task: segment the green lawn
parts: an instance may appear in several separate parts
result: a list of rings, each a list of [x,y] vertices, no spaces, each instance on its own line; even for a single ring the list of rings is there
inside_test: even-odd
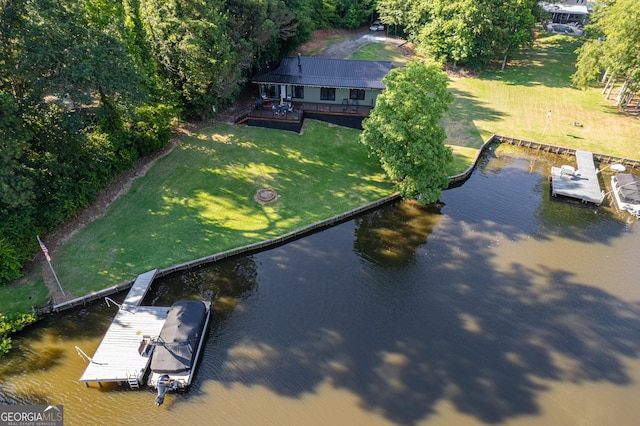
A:
[[[32,271],[33,279],[19,285],[8,285],[0,286],[0,312],[5,313],[30,312],[31,307],[39,307],[45,305],[48,299],[48,290],[43,281],[40,267]]]
[[[579,90],[570,86],[570,76],[575,70],[576,50],[584,40],[578,37],[542,34],[530,48],[519,51],[510,60],[504,72],[500,70],[501,63],[494,64],[475,78],[451,78],[449,87],[455,98],[450,110],[442,120],[447,132],[447,144],[453,147],[458,169],[469,159],[473,159],[475,154],[461,148],[477,148],[494,133],[523,139],[637,159],[640,155],[640,120],[623,115],[610,101],[605,100],[600,89]],[[364,45],[351,59],[388,60],[399,66],[405,64],[408,59],[397,46],[379,43]],[[548,110],[553,110],[546,129]],[[582,127],[574,126],[577,121]]]
[[[359,131],[307,120],[302,134],[243,126],[218,125],[185,139],[168,155],[158,161],[145,176],[134,182],[130,191],[115,202],[103,217],[90,224],[70,239],[53,257],[53,263],[65,291],[78,296],[126,281],[150,269],[167,267],[284,234],[314,222],[336,215],[391,194],[394,186],[384,179],[379,164],[368,156],[367,149],[358,142]],[[254,200],[256,190],[267,187],[275,189],[280,197],[274,202],[262,205]],[[1,298],[0,311],[9,310],[6,301],[13,297]],[[33,282],[41,279],[34,275]]]
[[[542,35],[532,48],[523,50],[514,57],[503,72],[498,67],[482,72],[478,78],[451,79],[450,87],[456,99],[444,120],[447,131],[449,144],[471,147],[477,147],[493,133],[529,140],[631,158],[640,158],[640,120],[621,114],[612,103],[604,99],[600,89],[581,91],[570,86],[570,75],[574,72],[575,50],[583,39],[561,35]],[[546,118],[549,110],[553,110],[548,125],[545,131]],[[574,127],[574,122],[581,123],[583,127]]]
[[[395,67],[399,67],[404,66],[411,58],[407,57],[396,45],[379,43],[372,43],[365,45],[352,55],[349,59],[364,60],[378,60],[391,61]]]

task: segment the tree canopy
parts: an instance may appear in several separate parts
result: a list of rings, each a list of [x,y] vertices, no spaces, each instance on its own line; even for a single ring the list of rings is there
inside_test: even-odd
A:
[[[374,0],[40,0],[26,1],[0,0],[0,285],[20,277],[24,263],[32,258],[38,247],[34,235],[46,235],[95,200],[100,191],[119,173],[132,167],[140,156],[151,154],[166,146],[178,119],[188,118],[205,119],[231,104],[243,84],[266,62],[289,53],[299,44],[309,39],[314,29],[338,26],[354,29],[367,22],[373,10]]]
[[[383,80],[386,84],[386,89],[377,97],[376,106],[369,117],[364,120],[360,140],[381,163],[383,169],[389,177],[396,180],[399,191],[404,198],[417,196],[423,205],[440,199],[441,191],[449,183],[444,167],[453,160],[451,151],[444,143],[446,136],[444,129],[438,122],[454,98],[447,88],[448,79],[438,63],[433,62],[427,63],[413,61],[404,68],[393,69]]]
[[[581,88],[586,88],[600,81],[603,73],[607,72],[604,80],[609,80],[607,84],[612,85],[619,79],[623,80],[623,86],[618,96],[618,105],[624,106],[626,101],[632,98],[637,89],[640,82],[640,10],[635,0],[616,0],[595,9],[584,32],[590,37],[578,50],[578,59],[576,65],[577,71],[572,77],[573,84]]]
[[[377,0],[377,9],[381,21],[388,25],[400,26],[409,39],[415,43],[419,51],[435,59],[456,65],[460,64],[473,67],[481,67],[497,56],[505,59],[511,49],[524,45],[533,39],[533,25],[541,13],[536,0],[409,0],[403,3],[396,0]]]

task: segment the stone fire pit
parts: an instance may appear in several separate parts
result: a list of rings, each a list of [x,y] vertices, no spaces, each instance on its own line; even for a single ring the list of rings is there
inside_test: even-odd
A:
[[[273,201],[277,199],[278,195],[275,190],[274,190],[270,188],[262,188],[264,189],[259,189],[256,193],[254,198],[257,202],[261,204],[265,204]]]

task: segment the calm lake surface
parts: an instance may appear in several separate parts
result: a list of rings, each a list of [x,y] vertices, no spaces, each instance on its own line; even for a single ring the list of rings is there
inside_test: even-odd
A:
[[[76,354],[76,345],[92,356],[116,311],[102,303],[49,317],[14,340],[16,349],[0,360],[0,402],[6,404],[64,404],[66,425],[182,424],[187,425],[351,425],[427,424],[466,425],[488,424],[533,425],[636,425],[640,416],[640,225],[604,206],[594,209],[550,199],[546,162],[494,157],[483,160],[468,182],[443,194],[443,205],[421,208],[410,202],[397,203],[319,233],[258,254],[231,259],[201,270],[157,281],[145,304],[169,305],[179,298],[215,299],[216,311],[193,387],[187,394],[169,395],[163,407],[154,407],[154,392],[113,386],[87,388],[78,381],[88,363]]]

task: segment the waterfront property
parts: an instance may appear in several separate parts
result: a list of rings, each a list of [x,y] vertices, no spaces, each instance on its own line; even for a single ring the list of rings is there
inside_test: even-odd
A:
[[[552,195],[555,196],[559,195],[598,205],[603,201],[604,193],[601,189],[593,159],[593,154],[589,152],[577,150],[575,153],[578,170],[568,165],[564,165],[559,168],[553,166],[551,170],[552,188]]]
[[[78,363],[73,344],[96,349],[95,323],[105,324],[105,310],[95,305],[53,316],[28,328],[2,363],[2,395],[4,400],[28,403],[49,398],[64,405],[68,424],[131,424],[135,417],[153,423],[202,424],[202,418],[229,419],[228,423],[263,424],[266,417],[288,424],[358,424],[501,423],[514,426],[568,424],[567,417],[597,407],[593,423],[633,424],[640,416],[640,407],[627,402],[640,393],[640,359],[629,352],[640,353],[640,322],[637,250],[640,227],[623,221],[611,208],[587,209],[552,201],[548,194],[548,156],[532,150],[527,160],[488,153],[466,184],[443,193],[443,205],[420,207],[408,202],[392,203],[383,209],[264,252],[234,256],[208,269],[191,268],[160,282],[157,275],[145,299],[167,307],[175,300],[213,292],[220,297],[223,314],[216,317],[214,333],[205,345],[190,395],[170,395],[160,410],[153,405],[154,392],[103,392],[78,385],[86,363]],[[565,353],[571,362],[557,363],[551,376],[549,359]],[[527,358],[527,364],[503,362],[505,354]],[[575,369],[594,373],[576,384]],[[410,376],[401,387],[390,385],[390,381]],[[477,399],[491,385],[490,398]],[[391,367],[408,366],[399,372]]]
[[[255,75],[251,81],[259,87],[254,110],[248,111],[242,120],[253,126],[299,131],[306,117],[354,128],[361,128],[362,120],[367,117],[374,106],[377,97],[386,86],[382,81],[392,68],[391,61],[375,61],[304,57],[299,55],[294,57],[286,57],[277,62],[266,67]]]

